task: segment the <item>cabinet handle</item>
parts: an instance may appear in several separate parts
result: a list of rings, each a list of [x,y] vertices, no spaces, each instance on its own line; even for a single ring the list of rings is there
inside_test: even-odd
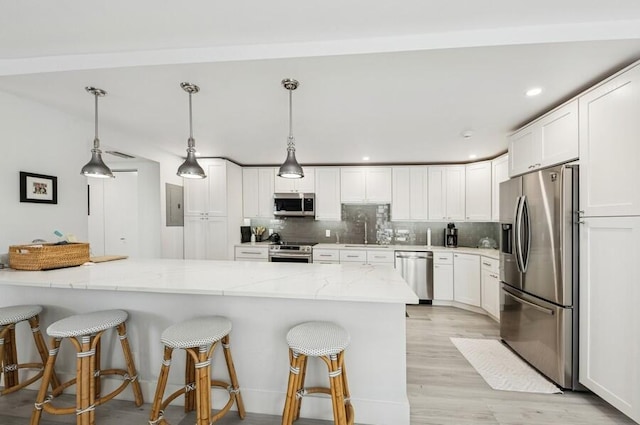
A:
[[[579,220],[578,219],[577,224],[584,224],[587,223],[583,220]]]
[[[320,257],[331,257],[334,255],[330,254],[319,254]]]
[[[348,255],[345,257],[350,258],[359,258],[359,256],[357,255]]]
[[[498,276],[494,274],[490,274],[489,276],[493,278],[498,279]]]
[[[258,255],[262,254],[260,252],[246,251],[241,251],[241,254]]]
[[[542,165],[540,163],[536,163],[535,166],[535,167],[539,167]]]
[[[438,257],[439,260],[448,260],[448,258],[446,257]]]
[[[482,264],[489,267],[491,266],[491,264],[486,262],[483,262]]]

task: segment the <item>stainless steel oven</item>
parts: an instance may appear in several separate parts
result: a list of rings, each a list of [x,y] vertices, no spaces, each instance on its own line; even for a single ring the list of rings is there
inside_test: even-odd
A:
[[[270,245],[269,250],[269,262],[275,262],[302,263],[312,263],[312,247],[315,243],[301,243],[295,242],[293,243],[283,243]]]

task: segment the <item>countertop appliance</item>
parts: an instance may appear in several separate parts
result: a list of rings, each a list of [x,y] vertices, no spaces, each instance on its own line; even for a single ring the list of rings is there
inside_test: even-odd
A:
[[[579,388],[577,371],[578,339],[578,257],[578,231],[576,222],[578,203],[578,167],[562,165],[548,168],[514,178],[500,184],[500,278],[502,282],[501,295],[501,339],[519,355],[562,388],[575,389]]]
[[[307,263],[311,263],[313,258],[312,253],[312,246],[317,244],[313,242],[282,242],[269,245],[269,262],[284,262]]]
[[[274,193],[274,216],[281,217],[291,216],[296,217],[315,217],[315,194],[311,193]]]
[[[433,298],[433,253],[429,251],[425,252],[403,251],[395,251],[395,268],[399,270],[402,276],[412,289],[417,295],[421,303],[430,304]]]
[[[455,224],[453,223],[449,223],[448,222],[447,227],[445,230],[445,246],[449,248],[456,248],[458,245],[458,229],[455,228]]]

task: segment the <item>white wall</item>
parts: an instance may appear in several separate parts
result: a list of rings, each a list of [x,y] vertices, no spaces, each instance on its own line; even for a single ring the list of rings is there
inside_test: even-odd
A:
[[[28,243],[37,238],[56,241],[53,231],[58,230],[66,234],[75,234],[79,241],[87,240],[87,197],[86,178],[80,175],[80,169],[90,159],[91,123],[85,123],[80,120],[43,105],[5,93],[0,91],[0,254],[6,254],[10,245]],[[58,185],[58,205],[46,204],[21,203],[19,193],[19,171],[56,176]]]
[[[55,241],[54,230],[73,234],[83,242],[88,239],[87,198],[87,179],[79,174],[82,167],[89,160],[94,131],[93,119],[83,120],[44,105],[0,91],[0,260],[6,263],[6,254],[9,245],[27,243],[37,238]],[[183,258],[183,227],[165,227],[165,182],[182,186],[182,179],[175,174],[183,159],[156,149],[152,141],[146,144],[137,144],[135,150],[131,149],[133,140],[140,141],[144,136],[127,134],[117,131],[107,122],[100,121],[100,135],[103,149],[108,147],[158,162],[160,170],[152,171],[158,176],[154,182],[159,188],[159,196],[148,202],[144,214],[158,231],[152,243],[161,246],[153,249],[154,255],[164,258]],[[19,203],[19,170],[58,177],[58,205]],[[186,139],[175,142],[186,146]]]

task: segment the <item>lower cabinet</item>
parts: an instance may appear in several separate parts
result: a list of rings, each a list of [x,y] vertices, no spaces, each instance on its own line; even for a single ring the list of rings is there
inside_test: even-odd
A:
[[[340,251],[336,249],[313,249],[312,253],[313,257],[313,263],[320,264],[340,264]]]
[[[433,297],[435,301],[453,301],[454,295],[453,266],[453,253],[444,253],[434,252],[433,279],[434,290]]]
[[[481,289],[481,306],[490,316],[499,321],[500,317],[500,284],[498,271],[499,265],[499,261],[488,257],[481,257],[481,279],[480,283]]]
[[[264,262],[268,262],[268,246],[244,246],[240,247],[235,247],[235,261],[249,261]]]
[[[638,304],[640,289],[638,282],[640,250],[640,217],[583,217],[580,221],[580,297],[579,382],[635,421],[640,423],[640,320]]]
[[[478,307],[482,306],[481,305],[480,276],[480,256],[471,254],[460,254],[456,253],[453,258],[454,278],[454,300],[458,302]]]

